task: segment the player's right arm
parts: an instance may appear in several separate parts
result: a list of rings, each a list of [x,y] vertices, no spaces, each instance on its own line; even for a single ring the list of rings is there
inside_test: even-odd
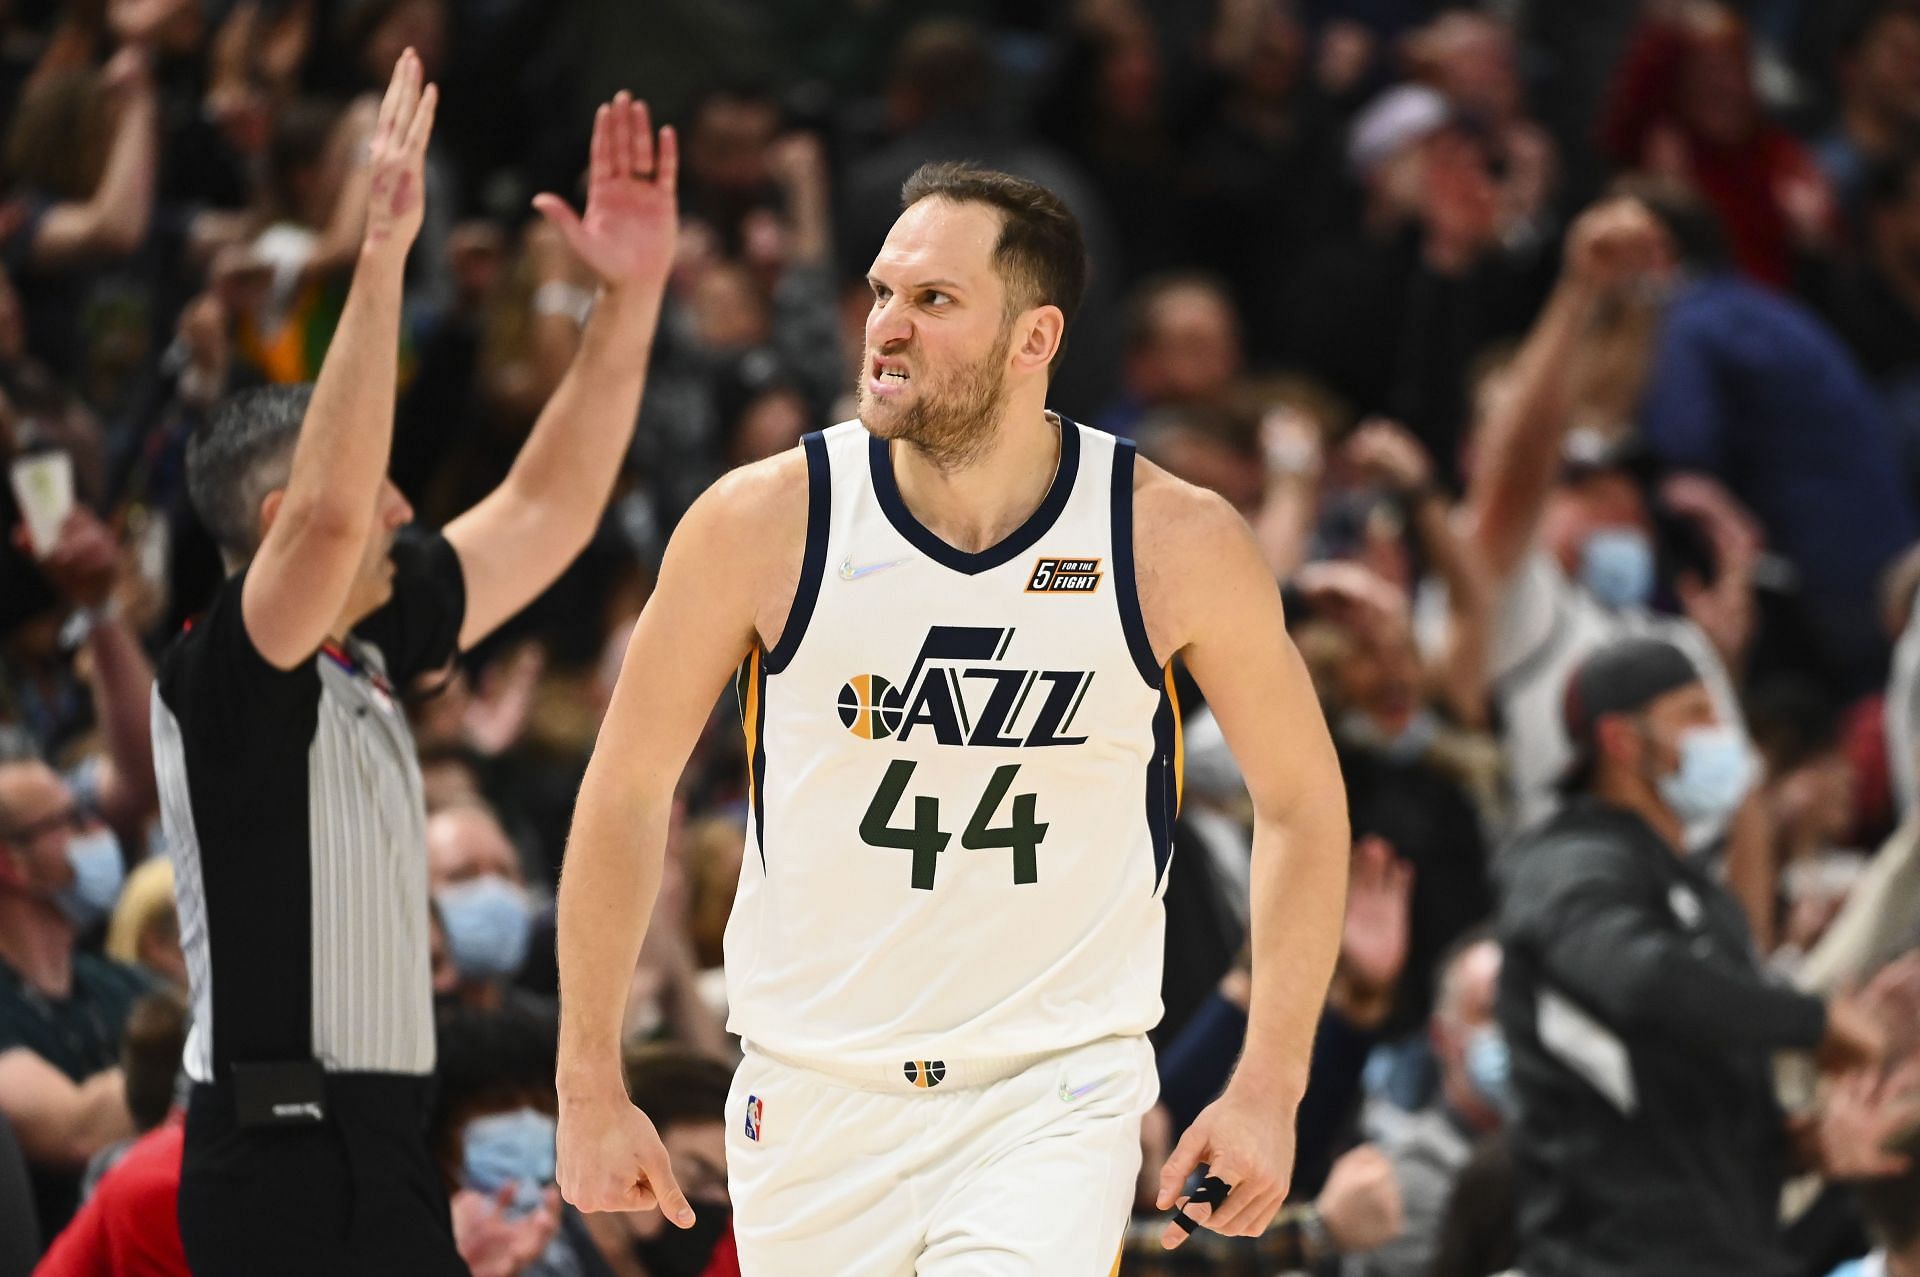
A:
[[[265,660],[286,671],[311,658],[341,616],[371,536],[390,452],[395,405],[402,282],[407,255],[420,227],[424,208],[424,159],[437,101],[436,86],[424,86],[420,58],[409,49],[399,60],[381,107],[372,143],[369,206],[359,262],[296,443],[288,484],[244,583],[241,609],[249,638]]]
[[[671,804],[684,765],[717,699],[761,636],[777,641],[796,582],[805,538],[807,480],[804,453],[796,450],[726,475],[694,504],[674,531],[653,593],[635,628],[579,794],[558,892],[558,956],[560,983],[558,1181],[565,1199],[584,1211],[631,1211],[660,1205],[676,1223],[693,1220],[652,1123],[628,1101],[619,1046],[628,988],[661,880]]]

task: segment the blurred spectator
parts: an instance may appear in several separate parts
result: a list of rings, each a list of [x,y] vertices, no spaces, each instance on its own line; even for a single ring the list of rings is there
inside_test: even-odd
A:
[[[1820,249],[1833,227],[1831,197],[1818,165],[1805,147],[1766,115],[1754,82],[1747,28],[1741,18],[1719,0],[1679,0],[1677,4],[1648,8],[1618,76],[1600,132],[1602,149],[1620,166],[1696,187],[1723,225],[1733,260],[1752,280],[1783,288],[1793,279],[1795,252]]]
[[[0,1111],[0,1277],[28,1277],[42,1250],[29,1171],[10,1122],[4,1113]]]
[[[181,945],[171,863],[163,856],[154,856],[139,864],[128,876],[109,922],[104,944],[105,955],[118,963],[142,970],[152,983],[185,997],[188,992],[189,977]]]
[[[1535,1277],[1569,1273],[1792,1274],[1778,1233],[1777,1210],[1787,1139],[1772,1085],[1771,1051],[1818,1048],[1827,1067],[1877,1068],[1886,1048],[1886,1032],[1860,1005],[1841,999],[1829,1004],[1769,982],[1756,967],[1750,934],[1733,896],[1685,856],[1685,823],[1733,809],[1752,780],[1748,746],[1715,709],[1691,658],[1669,642],[1636,637],[1608,644],[1580,663],[1565,692],[1566,718],[1580,760],[1565,782],[1571,805],[1511,850],[1502,865],[1500,937],[1504,951],[1496,1013],[1511,1050],[1518,1107],[1520,1266]]]
[[[1113,215],[1120,256],[1114,266],[1129,283],[1172,268],[1182,254],[1189,200],[1182,188],[1183,143],[1191,104],[1174,101],[1176,67],[1170,67],[1162,36],[1144,6],[1134,0],[1076,6],[1060,50],[1054,82],[1035,111],[1038,131],[1077,160]]]
[[[1920,1264],[1920,1057],[1912,1057],[1905,1066],[1885,1077],[1864,1075],[1829,1095],[1821,1120],[1820,1141],[1846,1169],[1841,1177],[1849,1180],[1879,1247],[1868,1256],[1835,1269],[1831,1277],[1905,1277]]]
[[[1188,274],[1157,277],[1142,284],[1130,299],[1122,398],[1106,408],[1098,424],[1122,436],[1134,436],[1147,413],[1165,406],[1186,406],[1217,409],[1226,407],[1226,395],[1242,368],[1243,357],[1238,316],[1227,290],[1208,276]]]
[[[147,987],[138,972],[76,947],[76,936],[104,922],[117,898],[124,870],[121,848],[112,831],[78,805],[69,786],[48,765],[28,757],[0,757],[0,1107],[14,1126],[32,1173],[41,1233],[50,1239],[60,1231],[75,1208],[81,1169],[95,1153],[132,1132],[124,1079],[119,1063],[122,1030],[132,1003]]]
[[[1573,753],[1559,708],[1567,676],[1580,660],[1608,640],[1630,634],[1660,634],[1688,652],[1714,695],[1723,720],[1738,724],[1738,705],[1728,667],[1740,668],[1751,633],[1750,580],[1755,549],[1751,531],[1725,503],[1710,503],[1720,529],[1712,584],[1686,594],[1702,624],[1652,611],[1659,564],[1647,499],[1631,471],[1616,462],[1567,466],[1563,460],[1573,416],[1573,370],[1597,313],[1622,299],[1659,265],[1662,242],[1658,226],[1641,205],[1621,202],[1597,206],[1583,214],[1570,231],[1561,278],[1540,318],[1507,370],[1483,389],[1484,410],[1475,432],[1466,510],[1469,542],[1496,601],[1485,679],[1496,697],[1518,827],[1534,825],[1559,806],[1556,786]]]
[[[1427,700],[1404,601],[1385,588],[1341,594],[1344,564],[1320,564],[1303,571],[1299,582],[1317,617],[1301,625],[1298,641],[1322,691],[1346,777],[1352,826],[1357,835],[1379,836],[1417,871],[1413,889],[1410,951],[1396,985],[1393,1011],[1384,1031],[1393,1036],[1423,1025],[1430,1008],[1439,958],[1458,935],[1487,915],[1493,905],[1486,872],[1486,841],[1470,784],[1474,770],[1486,768],[1485,747],[1445,724]],[[1387,597],[1382,601],[1357,602],[1362,592]],[[1416,1107],[1426,1098],[1420,1093],[1405,1101]]]
[[[1508,1048],[1493,1014],[1500,964],[1500,946],[1482,931],[1461,938],[1440,966],[1439,989],[1428,1028],[1441,1078],[1436,1098],[1420,1112],[1384,1125],[1377,1144],[1388,1162],[1402,1202],[1403,1224],[1390,1242],[1343,1267],[1344,1277],[1427,1277],[1437,1251],[1447,1203],[1477,1144],[1512,1118],[1515,1106]]]
[[[781,109],[769,90],[753,83],[721,84],[706,92],[691,108],[687,116],[682,206],[688,221],[702,223],[718,235],[721,251],[730,258],[740,255],[746,236],[745,221],[756,210],[779,208],[780,194],[768,156],[783,123]]]
[[[1518,1250],[1515,1213],[1516,1183],[1513,1142],[1508,1131],[1481,1141],[1457,1175],[1439,1227],[1431,1277],[1484,1277],[1513,1270]]]
[[[1183,231],[1191,261],[1226,282],[1246,325],[1252,358],[1263,366],[1290,360],[1294,353],[1281,300],[1301,267],[1310,261],[1308,247],[1338,228],[1348,200],[1339,176],[1339,140],[1347,104],[1340,99],[1350,84],[1330,82],[1325,63],[1314,68],[1312,42],[1298,5],[1282,0],[1244,0],[1216,5],[1202,63],[1212,101],[1186,145],[1181,184]]]
[[[82,371],[83,311],[90,278],[85,269],[107,259],[130,257],[145,240],[152,212],[156,167],[156,101],[149,58],[142,49],[129,45],[102,70],[62,69],[37,77],[24,93],[6,138],[6,203],[0,207],[0,260],[14,276],[24,304],[29,349],[63,378]]]
[[[477,1277],[519,1277],[524,1273],[545,1273],[544,1258],[553,1247],[562,1207],[553,1183],[555,1168],[555,1029],[548,1018],[512,1007],[482,1010],[464,1009],[443,1018],[437,1032],[438,1084],[427,1137],[452,1197],[453,1227],[461,1255]]]
[[[1886,657],[1876,611],[1879,574],[1920,532],[1889,413],[1845,348],[1803,305],[1725,273],[1700,210],[1669,190],[1651,186],[1642,192],[1669,239],[1666,251],[1688,271],[1664,305],[1640,416],[1640,428],[1653,455],[1666,465],[1718,476],[1767,528],[1769,542],[1795,569],[1799,611],[1817,647],[1812,655],[1838,689],[1858,693],[1879,685]]]
[[[1859,224],[1874,169],[1920,143],[1920,6],[1909,0],[1871,0],[1855,9],[1840,52],[1840,101],[1832,129],[1816,145],[1816,155],[1840,207],[1850,223]]]
[[[1452,484],[1467,405],[1465,371],[1486,344],[1520,332],[1537,301],[1547,257],[1532,237],[1513,234],[1494,174],[1492,143],[1483,130],[1458,118],[1440,91],[1421,85],[1401,85],[1378,96],[1355,120],[1348,141],[1347,162],[1365,192],[1357,233],[1345,235],[1302,266],[1287,288],[1287,358],[1326,381],[1363,415],[1382,414],[1406,424],[1437,461],[1441,482]]]
[[[98,748],[67,769],[62,778],[86,812],[106,823],[126,845],[138,844],[158,804],[148,727],[152,667],[137,637],[134,614],[135,575],[106,525],[82,506],[69,513],[52,548],[35,561],[35,570],[50,585],[53,604],[0,640],[10,676],[9,697],[23,727],[42,753],[71,750],[84,728],[96,728]],[[16,543],[27,549],[24,535]]]
[[[1441,91],[1455,116],[1485,132],[1499,191],[1501,235],[1509,245],[1538,239],[1549,231],[1558,179],[1556,150],[1550,136],[1529,118],[1515,35],[1506,23],[1487,12],[1455,8],[1406,38],[1406,56],[1416,77]]]
[[[552,902],[538,902],[529,891],[518,853],[494,813],[479,801],[445,806],[428,817],[425,830],[429,884],[437,915],[445,934],[449,956],[459,976],[457,999],[462,1006],[494,1010],[506,999],[532,1003],[526,1011],[554,1016],[553,1005],[514,987],[513,982],[528,958],[536,928],[543,925],[550,939]]]
[[[1790,970],[1793,960],[1811,950],[1834,919],[1864,867],[1864,857],[1848,850],[1847,840],[1856,827],[1854,766],[1842,748],[1840,712],[1829,696],[1808,679],[1776,675],[1754,687],[1746,700],[1747,723],[1764,766],[1760,787],[1773,831],[1773,858],[1780,880],[1781,948],[1773,954],[1776,963]]]
[[[78,1214],[51,1246],[36,1273],[38,1277],[189,1277],[177,1222],[177,1202],[183,1141],[182,1113],[175,1105],[176,1084],[186,1033],[187,1008],[179,996],[162,994],[143,997],[130,1014],[123,1053],[129,1103],[139,1137],[100,1154],[89,1174],[89,1188]]]
[[[1882,394],[1893,421],[1906,485],[1910,490],[1920,472],[1920,140],[1890,154],[1866,174],[1861,183],[1862,251],[1857,259],[1825,275],[1812,298]],[[1920,40],[1920,18],[1916,18],[1916,38]]]

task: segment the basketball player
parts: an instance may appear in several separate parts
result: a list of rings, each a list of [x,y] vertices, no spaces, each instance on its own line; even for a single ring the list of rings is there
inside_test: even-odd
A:
[[[1337,949],[1348,848],[1344,795],[1329,737],[1254,538],[1225,502],[1135,458],[1132,447],[1045,409],[1046,389],[1086,278],[1082,239],[1071,213],[1045,188],[997,172],[934,164],[907,181],[901,214],[873,265],[860,416],[719,481],[681,521],[635,634],[582,788],[560,893],[561,1038],[559,1180],[566,1198],[587,1211],[661,1208],[683,1227],[694,1218],[652,1125],[622,1092],[618,1044],[628,983],[659,882],[672,792],[715,696],[736,675],[750,762],[748,848],[725,945],[731,1024],[747,1047],[727,1107],[729,1180],[741,1266],[750,1275],[853,1277],[1107,1274],[1114,1268],[1139,1166],[1139,1120],[1157,1094],[1147,1032],[1158,1020],[1169,838],[1180,791],[1179,713],[1168,663],[1178,654],[1203,689],[1245,774],[1257,814],[1252,868],[1253,998],[1245,1053],[1229,1088],[1188,1130],[1160,1176],[1165,1209],[1200,1162],[1232,1190],[1220,1206],[1190,1206],[1191,1218],[1232,1236],[1261,1233],[1286,1195],[1311,1040]]]

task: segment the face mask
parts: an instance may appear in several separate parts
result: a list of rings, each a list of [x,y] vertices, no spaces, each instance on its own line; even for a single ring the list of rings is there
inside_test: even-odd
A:
[[[533,916],[525,889],[495,874],[446,887],[434,896],[440,910],[452,959],[462,976],[471,979],[495,979],[512,975],[523,965],[529,947]]]
[[[555,1120],[535,1109],[525,1108],[475,1119],[463,1131],[463,1186],[491,1196],[510,1184],[513,1188],[512,1212],[518,1215],[538,1209],[545,1189],[554,1182],[556,1168]]]
[[[715,1251],[726,1232],[731,1214],[731,1204],[721,1201],[694,1201],[696,1221],[690,1228],[682,1229],[668,1223],[654,1239],[634,1242],[634,1252],[650,1277],[700,1277],[711,1263]]]
[[[101,829],[94,832],[69,836],[66,854],[73,870],[73,881],[54,895],[54,902],[76,929],[85,930],[110,915],[118,899],[125,873],[119,839],[109,830]]]
[[[1424,756],[1439,734],[1440,719],[1431,708],[1421,707],[1396,736],[1387,736],[1370,716],[1359,710],[1348,710],[1341,718],[1341,735],[1354,743],[1372,747],[1394,761],[1415,762]]]
[[[1515,1113],[1516,1103],[1512,1088],[1510,1051],[1506,1039],[1497,1026],[1489,1024],[1476,1029],[1468,1039],[1465,1050],[1464,1063],[1470,1085],[1476,1094],[1504,1120],[1510,1120]]]
[[[1646,534],[1634,528],[1602,528],[1588,536],[1581,549],[1580,582],[1605,605],[1614,608],[1644,605],[1652,595],[1655,579],[1655,560],[1651,542]]]
[[[1672,773],[1658,778],[1658,791],[1673,813],[1689,824],[1727,816],[1737,807],[1748,791],[1755,770],[1745,738],[1730,725],[1690,728],[1679,739],[1679,767]]]

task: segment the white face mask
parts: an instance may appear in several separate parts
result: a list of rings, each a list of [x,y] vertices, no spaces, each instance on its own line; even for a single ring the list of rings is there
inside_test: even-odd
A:
[[[1642,531],[1627,527],[1607,527],[1593,532],[1582,545],[1579,569],[1580,581],[1600,602],[1611,608],[1644,606],[1652,596],[1656,574],[1656,559],[1651,539]]]
[[[1742,733],[1729,725],[1694,727],[1682,733],[1679,744],[1679,764],[1673,772],[1658,778],[1658,790],[1670,809],[1685,822],[1716,820],[1730,815],[1749,791],[1756,771],[1751,752]]]
[[[88,833],[70,835],[65,852],[73,870],[73,881],[54,895],[55,903],[77,929],[86,930],[108,916],[117,902],[125,877],[124,862],[118,837],[110,830],[102,828]]]

